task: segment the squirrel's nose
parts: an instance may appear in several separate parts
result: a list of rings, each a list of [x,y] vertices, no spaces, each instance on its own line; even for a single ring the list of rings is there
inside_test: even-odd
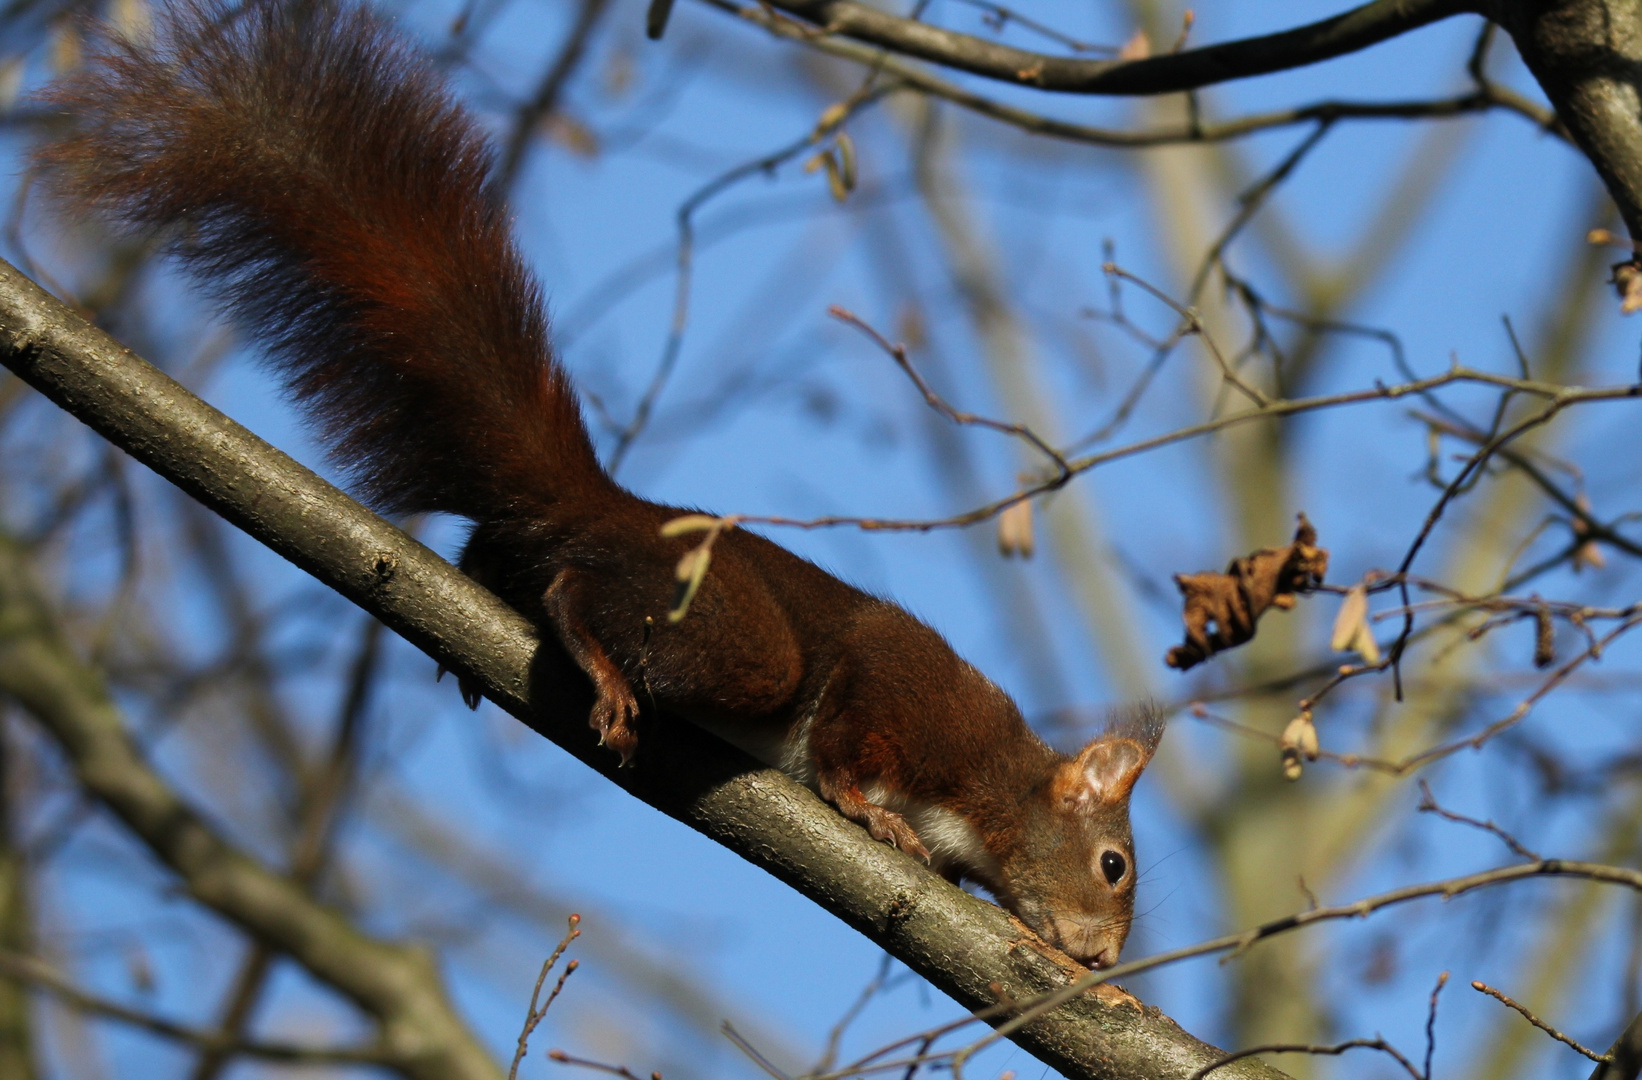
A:
[[[1089,966],[1097,970],[1109,968],[1115,965],[1120,951],[1115,947],[1109,945],[1100,950],[1097,954],[1088,961]]]

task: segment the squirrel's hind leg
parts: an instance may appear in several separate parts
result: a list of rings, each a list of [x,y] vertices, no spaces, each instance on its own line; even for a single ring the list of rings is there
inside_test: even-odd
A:
[[[592,682],[596,696],[589,720],[590,727],[599,732],[601,745],[608,745],[620,754],[623,766],[628,764],[636,748],[637,736],[630,724],[638,717],[639,707],[631,685],[583,620],[578,602],[578,575],[574,569],[562,569],[555,577],[543,596],[543,605],[548,622],[571,657]]]

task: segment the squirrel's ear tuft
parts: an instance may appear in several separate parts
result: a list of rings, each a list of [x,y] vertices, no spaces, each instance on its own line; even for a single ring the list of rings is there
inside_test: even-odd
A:
[[[1154,703],[1149,702],[1113,714],[1104,732],[1089,743],[1072,761],[1065,763],[1056,779],[1056,795],[1072,809],[1084,810],[1120,804],[1127,800],[1138,778],[1151,759],[1164,731],[1164,714]]]
[[[1100,738],[1107,739],[1121,738],[1131,740],[1142,748],[1145,758],[1148,762],[1159,744],[1166,726],[1166,715],[1162,707],[1155,701],[1148,699],[1132,705],[1112,710]]]

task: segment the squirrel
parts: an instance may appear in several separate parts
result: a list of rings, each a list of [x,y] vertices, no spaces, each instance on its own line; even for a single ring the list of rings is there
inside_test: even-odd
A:
[[[1115,964],[1132,921],[1136,872],[1128,799],[1162,734],[1162,717],[1150,706],[1122,715],[1075,756],[1054,751],[1029,729],[1015,703],[920,620],[744,528],[722,531],[685,618],[668,621],[679,561],[697,542],[662,527],[690,511],[651,502],[617,485],[600,463],[571,384],[551,345],[542,290],[514,246],[505,209],[489,186],[488,140],[427,60],[381,17],[353,0],[180,0],[139,40],[108,33],[85,62],[41,94],[62,124],[34,154],[39,176],[68,215],[99,217],[131,234],[163,236],[195,281],[262,347],[357,492],[383,513],[451,513],[473,522],[459,565],[541,627],[587,675],[595,694],[589,725],[628,763],[651,712],[690,719],[807,785],[846,817],[954,880],[974,880],[1052,945],[1096,968]]]

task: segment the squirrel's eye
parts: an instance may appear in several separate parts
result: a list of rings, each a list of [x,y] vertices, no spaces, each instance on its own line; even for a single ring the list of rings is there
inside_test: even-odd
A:
[[[1108,882],[1115,885],[1125,874],[1127,867],[1126,859],[1116,851],[1108,850],[1100,857],[1100,866]]]

